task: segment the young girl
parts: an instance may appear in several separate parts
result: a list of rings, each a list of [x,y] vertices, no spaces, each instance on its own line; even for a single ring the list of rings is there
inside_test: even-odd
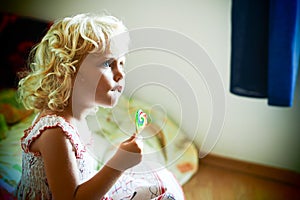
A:
[[[94,171],[92,160],[87,151],[83,139],[88,130],[86,123],[86,115],[97,106],[112,107],[117,103],[124,87],[124,68],[125,60],[124,56],[118,56],[110,49],[110,41],[115,35],[125,32],[126,28],[121,21],[112,16],[101,16],[89,14],[80,14],[59,20],[54,23],[38,45],[34,47],[30,55],[30,66],[31,70],[27,76],[20,80],[18,92],[20,98],[25,107],[29,109],[35,109],[38,113],[31,126],[26,130],[21,140],[22,154],[22,175],[17,190],[17,199],[89,199],[184,199],[181,188],[167,172],[161,175],[154,172],[144,176],[134,173],[133,167],[141,162],[142,157],[141,150],[134,134],[125,141],[121,143],[113,156],[98,172]],[[162,180],[169,176],[171,186],[165,185]]]

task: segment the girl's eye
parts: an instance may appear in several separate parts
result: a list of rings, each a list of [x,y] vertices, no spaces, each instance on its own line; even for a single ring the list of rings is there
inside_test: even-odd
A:
[[[104,67],[110,67],[111,61],[107,60],[109,61],[105,61],[103,64]]]

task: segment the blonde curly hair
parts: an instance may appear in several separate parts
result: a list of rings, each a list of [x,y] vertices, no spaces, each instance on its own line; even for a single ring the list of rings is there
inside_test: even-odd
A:
[[[73,79],[82,61],[88,53],[96,51],[103,54],[109,46],[109,39],[114,35],[127,30],[123,23],[118,19],[112,16],[89,14],[79,14],[72,17],[68,17],[58,20],[52,25],[39,44],[34,47],[30,53],[28,64],[30,68],[28,75],[19,81],[18,94],[18,98],[23,104],[25,108],[39,111],[43,109],[49,109],[55,111],[63,111],[68,103],[72,90]]]

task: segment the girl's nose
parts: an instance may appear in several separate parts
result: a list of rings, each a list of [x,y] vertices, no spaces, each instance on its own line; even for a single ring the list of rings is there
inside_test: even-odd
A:
[[[124,78],[125,74],[124,69],[124,65],[123,61],[116,61],[116,64],[114,72],[114,81],[118,82]]]

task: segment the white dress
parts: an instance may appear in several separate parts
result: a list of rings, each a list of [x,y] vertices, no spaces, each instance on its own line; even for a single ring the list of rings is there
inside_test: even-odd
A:
[[[30,152],[30,146],[46,129],[54,127],[60,127],[64,132],[66,136],[72,145],[74,149],[75,154],[78,167],[78,172],[81,182],[87,180],[94,172],[91,162],[84,147],[81,142],[75,128],[63,118],[55,115],[48,115],[41,118],[31,126],[31,127],[24,131],[25,135],[21,138],[22,156],[22,172],[21,179],[18,186],[17,191],[17,198],[26,200],[31,199],[38,199],[45,200],[52,199],[52,195],[48,184],[45,172],[43,159],[41,155],[37,152]]]
[[[31,127],[24,131],[25,135],[21,138],[22,156],[22,175],[17,190],[17,198],[25,200],[32,199],[38,199],[45,200],[52,199],[52,195],[48,184],[45,172],[43,160],[42,156],[38,153],[29,152],[30,146],[46,129],[54,127],[60,127],[64,132],[66,136],[72,145],[74,150],[77,162],[80,181],[83,182],[92,177],[95,173],[93,161],[85,147],[80,140],[79,136],[75,128],[63,118],[55,115],[48,115],[41,118],[31,126]],[[183,200],[184,196],[181,187],[178,183],[173,175],[166,169],[158,171],[149,172],[144,174],[135,172],[133,167],[131,168],[123,173],[123,174],[114,185],[102,199],[107,200],[165,200],[170,199]]]

